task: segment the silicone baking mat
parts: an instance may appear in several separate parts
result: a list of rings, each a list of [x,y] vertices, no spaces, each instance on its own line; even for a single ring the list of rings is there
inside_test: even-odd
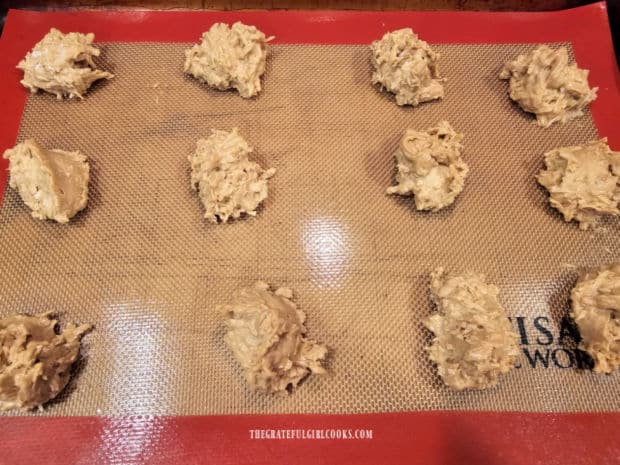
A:
[[[619,375],[597,376],[589,371],[587,356],[576,350],[576,332],[568,318],[568,294],[580,270],[619,259],[618,221],[609,221],[592,233],[563,222],[535,181],[545,150],[608,136],[613,148],[618,136],[604,131],[610,126],[607,108],[618,96],[613,73],[598,70],[610,57],[579,55],[581,43],[568,33],[554,34],[552,29],[534,40],[526,30],[521,39],[464,40],[455,32],[430,34],[414,16],[299,14],[300,36],[287,37],[274,13],[256,13],[251,22],[275,37],[261,95],[249,102],[230,92],[214,92],[182,74],[183,52],[201,33],[153,36],[144,25],[158,16],[118,15],[130,24],[107,36],[103,30],[113,15],[78,13],[64,17],[87,22],[102,49],[101,66],[117,75],[112,81],[97,84],[83,101],[60,102],[43,94],[27,97],[16,139],[33,137],[46,147],[81,150],[91,158],[91,198],[88,208],[67,226],[34,221],[13,190],[6,189],[0,213],[0,313],[58,311],[64,321],[91,322],[96,329],[84,339],[84,355],[66,392],[35,417],[102,418],[116,448],[105,460],[129,460],[122,447],[133,444],[142,460],[162,443],[162,418],[222,414],[276,414],[336,414],[439,411],[446,415],[459,410],[472,419],[479,412],[617,412],[620,392]],[[428,297],[428,273],[438,266],[480,271],[501,288],[501,298],[520,336],[522,355],[518,366],[497,388],[482,392],[451,392],[442,385],[423,349],[431,339],[420,323],[433,310]],[[308,318],[309,335],[332,348],[326,377],[311,377],[294,395],[270,397],[251,392],[222,340],[223,328],[214,306],[229,300],[233,290],[259,279],[291,287]],[[203,221],[201,205],[190,188],[187,157],[210,128],[229,129],[236,126],[255,148],[257,161],[278,171],[257,217],[217,226]],[[590,82],[602,88],[591,115],[543,130],[507,98],[507,84],[496,77],[502,64],[535,46],[528,42],[568,46],[580,65],[592,70]],[[393,153],[405,128],[428,128],[444,118],[465,135],[465,158],[471,169],[464,191],[453,206],[439,213],[416,213],[412,199],[384,195],[386,187],[395,182]],[[411,109],[396,107],[392,97],[371,86],[368,42],[388,30],[410,25],[442,53],[442,73],[448,78],[445,100]],[[12,13],[7,27],[34,19],[42,25],[56,25],[53,16]],[[345,26],[356,17],[374,21],[376,33],[354,32]],[[117,431],[142,427],[143,441],[122,442]],[[216,19],[233,21],[235,14],[192,21],[187,29],[204,30]],[[328,19],[353,35],[332,37]],[[314,37],[302,29],[315,22]],[[291,422],[303,417],[282,416]]]

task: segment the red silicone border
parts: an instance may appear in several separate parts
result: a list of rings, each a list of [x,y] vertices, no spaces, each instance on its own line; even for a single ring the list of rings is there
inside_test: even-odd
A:
[[[192,464],[229,465],[345,465],[612,465],[620,463],[619,413],[581,414],[562,414],[491,412],[410,412],[360,415],[301,415],[138,417],[103,418],[99,417],[13,417],[0,420],[0,436],[2,440],[0,463],[8,465],[83,464],[118,464],[187,465]],[[248,430],[255,429],[373,429],[373,439],[369,440],[251,440]]]
[[[352,415],[288,415],[168,417],[8,417],[0,419],[0,464],[113,464],[147,463],[173,465],[199,464],[277,464],[442,465],[525,465],[620,464],[620,413],[571,413],[462,412],[448,411]],[[141,12],[110,12],[70,11],[41,13],[11,10],[0,43],[0,151],[14,145],[27,95],[15,65],[51,26],[67,31],[95,32],[98,41],[194,42],[212,22],[242,20],[276,37],[276,43],[333,43],[366,44],[389,30],[410,26],[430,43],[505,43],[572,42],[578,64],[591,70],[590,83],[599,87],[599,98],[590,106],[598,129],[617,150],[620,143],[620,131],[616,131],[620,109],[619,76],[613,52],[604,2],[576,9],[550,13],[414,12]],[[324,441],[261,441],[248,439],[248,428],[374,428],[374,440]],[[6,181],[5,163],[0,161],[0,202]]]

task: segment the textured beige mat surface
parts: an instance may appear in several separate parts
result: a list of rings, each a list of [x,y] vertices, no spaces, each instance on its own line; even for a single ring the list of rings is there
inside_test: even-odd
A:
[[[47,415],[89,414],[340,413],[435,409],[575,411],[620,409],[620,378],[591,374],[574,350],[570,329],[563,321],[569,310],[568,295],[580,269],[619,259],[619,222],[608,221],[600,232],[583,232],[548,206],[546,193],[534,182],[544,152],[554,147],[581,143],[598,137],[589,116],[545,130],[508,100],[506,83],[496,77],[503,63],[531,46],[508,45],[440,46],[442,70],[448,78],[445,100],[411,109],[396,107],[392,97],[370,86],[369,48],[363,46],[273,46],[263,91],[256,100],[243,100],[233,93],[212,91],[182,74],[184,44],[104,44],[103,67],[117,74],[112,81],[97,84],[84,101],[58,102],[46,94],[29,97],[19,138],[33,137],[47,147],[82,150],[92,161],[91,199],[88,208],[67,226],[33,220],[13,190],[7,190],[0,213],[0,313],[58,311],[63,321],[90,322],[96,329],[85,338],[84,359],[66,393],[46,409]],[[499,295],[521,336],[523,353],[518,367],[490,391],[454,393],[443,387],[423,349],[431,338],[420,322],[432,311],[427,289],[429,272],[438,266],[483,272],[502,289]],[[259,279],[293,288],[298,303],[308,314],[309,335],[332,347],[328,376],[310,378],[293,396],[272,397],[251,393],[222,339],[223,330],[214,306],[229,300],[233,290]],[[278,169],[257,217],[215,226],[202,219],[203,209],[189,185],[188,156],[210,128],[229,129],[236,126],[254,148],[261,165]],[[439,213],[416,213],[412,199],[384,194],[395,179],[393,153],[405,128],[428,128],[444,118],[465,135],[465,159],[471,170],[464,190],[454,205]]]

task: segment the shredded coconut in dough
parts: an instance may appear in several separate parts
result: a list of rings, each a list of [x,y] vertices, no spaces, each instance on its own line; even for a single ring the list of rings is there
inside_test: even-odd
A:
[[[0,410],[18,409],[27,410],[40,406],[55,397],[64,389],[70,378],[70,370],[79,353],[81,336],[91,329],[91,325],[81,325],[67,324],[63,332],[55,333],[57,320],[52,319],[50,313],[35,316],[15,315],[0,319]]]
[[[215,223],[219,220],[225,222],[230,218],[238,218],[244,213],[255,217],[257,207],[268,195],[267,180],[275,174],[275,168],[264,170],[256,163],[249,160],[248,156],[253,150],[239,134],[236,128],[229,132],[214,129],[208,138],[198,140],[196,153],[189,157],[191,164],[191,184],[193,189],[198,191],[206,210],[204,217]]]
[[[441,121],[436,127],[423,131],[408,129],[402,138],[398,149],[394,155],[396,159],[398,168],[397,180],[398,185],[387,188],[387,194],[394,194],[405,195],[414,194],[417,210],[429,210],[436,211],[453,203],[458,194],[463,190],[465,178],[469,170],[461,156],[463,148],[461,141],[464,134],[456,133],[447,121]]]
[[[415,106],[421,103],[437,99],[443,98],[444,92],[442,84],[446,79],[439,77],[438,64],[440,54],[433,51],[425,41],[420,40],[416,34],[409,28],[386,33],[381,40],[374,41],[371,46],[374,71],[372,77],[372,84],[379,84],[390,92],[395,93],[397,105],[410,105]]]
[[[78,151],[70,152],[57,149],[47,151],[31,138],[11,149],[5,151],[3,157],[10,160],[9,168],[10,172],[10,187],[17,190],[25,204],[32,210],[32,216],[42,220],[51,219],[64,224],[87,205],[88,197],[89,165],[86,157]]]
[[[579,280],[571,293],[572,305],[571,315],[578,327],[582,339],[579,348],[588,352],[595,362],[594,371],[600,373],[610,373],[620,367],[620,263],[615,263],[584,274]]]
[[[461,274],[445,273],[442,267],[431,273],[431,297],[439,312],[431,316],[423,324],[434,333],[432,345],[427,348],[431,360],[437,364],[439,374],[447,385],[458,390],[469,388],[485,389],[496,385],[500,375],[508,372],[514,367],[519,352],[517,344],[518,336],[512,329],[505,312],[498,300],[499,289],[491,284],[487,284],[483,275],[470,272]]]
[[[584,109],[591,101],[595,100],[598,88],[590,88],[588,82],[588,70],[579,69],[575,64],[568,65],[568,54],[565,47],[554,50],[545,45],[541,45],[527,54],[519,55],[517,59],[506,64],[500,74],[500,79],[510,79],[510,98],[517,102],[524,111],[534,113],[540,126],[548,127],[555,122],[564,123],[582,115]]]
[[[268,393],[274,393],[296,388],[299,382],[311,373],[319,374],[326,373],[321,364],[327,354],[326,346],[305,338],[305,313],[291,301],[292,291],[283,287],[271,293],[268,283],[258,282],[251,288],[245,288],[235,292],[232,304],[219,306],[219,311],[223,312],[226,318],[227,333],[225,340],[244,370],[247,381],[252,389]]]
[[[260,79],[265,70],[265,65],[267,54],[267,44],[273,37],[268,38],[254,26],[248,26],[236,21],[230,29],[226,23],[215,23],[208,32],[203,33],[201,43],[194,46],[186,51],[185,72],[219,90],[236,89],[242,97],[249,98],[258,94],[261,90],[261,84]]]
[[[65,96],[82,98],[84,93],[89,89],[93,82],[102,79],[111,79],[114,75],[97,69],[92,57],[100,56],[100,50],[93,46],[94,33],[84,34],[72,32],[65,34],[53,28],[48,33],[16,67],[24,71],[24,79],[20,82],[34,93],[41,90],[54,94],[59,100]]]
[[[620,200],[620,152],[612,152],[606,142],[606,138],[580,146],[564,147],[551,150],[545,154],[546,170],[541,171],[537,177],[538,182],[550,192],[550,204],[562,213],[566,221],[577,220],[580,228],[584,230],[596,225],[600,217],[607,214],[616,216],[620,214],[618,207]]]

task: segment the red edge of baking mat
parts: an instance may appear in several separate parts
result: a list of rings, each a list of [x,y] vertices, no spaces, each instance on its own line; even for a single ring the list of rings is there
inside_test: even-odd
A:
[[[0,463],[4,465],[75,464],[95,465],[110,464],[147,464],[176,465],[211,464],[250,465],[488,465],[614,465],[620,461],[619,414],[565,414],[486,412],[410,412],[366,415],[272,415],[151,417],[147,416],[107,418],[99,417],[10,417],[0,421],[1,452]],[[359,431],[372,430],[372,439],[286,439],[286,435],[303,434],[309,435],[318,428],[330,436],[338,430],[346,436],[362,435]],[[282,439],[252,439],[250,434],[257,429],[264,431],[265,436],[280,434]]]
[[[0,417],[0,465],[39,464],[123,464],[146,463],[171,465],[208,464],[300,464],[507,465],[517,464],[530,465],[620,464],[620,413],[541,413],[444,411],[349,415],[298,415],[75,417]],[[429,43],[512,43],[571,42],[579,65],[590,70],[590,84],[599,87],[599,97],[590,107],[600,135],[608,137],[612,148],[620,150],[620,110],[619,75],[612,47],[604,2],[575,9],[549,13],[423,12],[308,12],[294,11],[218,12],[170,11],[94,12],[88,11],[38,12],[10,10],[0,44],[0,152],[14,145],[28,92],[19,85],[20,73],[14,67],[25,54],[52,26],[64,31],[95,32],[97,41],[195,42],[212,23],[241,21],[255,25],[269,35],[276,35],[275,43],[367,44],[389,30],[410,26]],[[372,430],[372,439],[252,439],[251,435],[309,435],[319,429],[326,435],[355,436],[357,430]],[[0,162],[0,200],[6,184],[6,162]]]

